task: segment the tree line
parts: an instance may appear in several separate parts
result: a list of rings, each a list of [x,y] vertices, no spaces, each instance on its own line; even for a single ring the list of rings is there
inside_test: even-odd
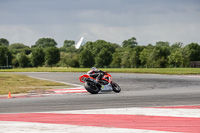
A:
[[[17,43],[9,44],[8,40],[4,38],[0,38],[0,66],[12,65],[14,67],[33,67],[46,66],[50,67],[54,66],[59,67],[90,67],[94,66],[102,68],[104,67],[123,68],[155,68],[178,67],[190,67],[190,61],[200,61],[200,45],[197,43],[191,43],[184,46],[182,42],[178,42],[171,45],[169,42],[161,41],[158,42],[154,45],[150,44],[142,46],[138,44],[136,39],[137,38],[133,37],[123,41],[121,45],[115,43],[111,43],[104,40],[98,40],[94,42],[89,41],[78,49],[75,48],[75,41],[71,40],[64,40],[63,47],[57,48],[57,43],[54,39],[50,38],[41,38],[36,41],[35,45],[30,47],[25,45],[21,43]]]

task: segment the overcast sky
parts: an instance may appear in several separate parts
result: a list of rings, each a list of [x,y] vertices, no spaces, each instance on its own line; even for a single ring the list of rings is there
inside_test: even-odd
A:
[[[182,42],[186,45],[192,42],[200,44],[200,0],[0,0],[0,38],[5,38],[11,43],[22,43],[29,46],[34,45],[39,38],[53,38],[58,43],[58,47],[64,46],[63,45],[64,40],[73,40],[77,42],[83,35],[86,41],[95,41],[101,39],[109,42],[121,44],[123,41],[135,36],[139,45],[146,45],[150,43],[154,45],[158,41],[167,41],[171,44],[178,42]]]

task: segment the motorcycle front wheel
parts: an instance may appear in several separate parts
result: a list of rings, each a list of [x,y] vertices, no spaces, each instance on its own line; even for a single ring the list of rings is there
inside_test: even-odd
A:
[[[120,86],[116,83],[114,82],[112,82],[112,87],[114,92],[119,93],[121,90]]]
[[[86,82],[84,86],[87,91],[92,94],[97,94],[100,90],[100,88],[98,87],[93,83]]]

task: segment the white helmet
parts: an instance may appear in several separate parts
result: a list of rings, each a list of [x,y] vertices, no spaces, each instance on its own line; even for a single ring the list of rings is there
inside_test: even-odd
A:
[[[90,69],[94,71],[98,69],[96,67],[92,67],[92,68]]]

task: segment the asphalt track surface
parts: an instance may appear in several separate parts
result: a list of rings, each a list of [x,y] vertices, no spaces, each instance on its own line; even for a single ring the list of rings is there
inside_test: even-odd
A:
[[[88,93],[74,93],[70,94],[54,95],[43,97],[22,98],[0,99],[0,113],[13,113],[36,112],[61,111],[78,110],[95,109],[118,108],[141,107],[169,106],[182,105],[200,105],[200,76],[196,75],[192,76],[186,75],[167,75],[145,74],[136,74],[114,73],[110,73],[113,77],[113,81],[117,82],[121,86],[122,90],[120,93],[115,93],[113,92],[97,94],[93,95]],[[80,85],[84,85],[78,81],[78,77],[85,73],[62,73],[17,73],[30,76],[52,80],[65,82]]]

